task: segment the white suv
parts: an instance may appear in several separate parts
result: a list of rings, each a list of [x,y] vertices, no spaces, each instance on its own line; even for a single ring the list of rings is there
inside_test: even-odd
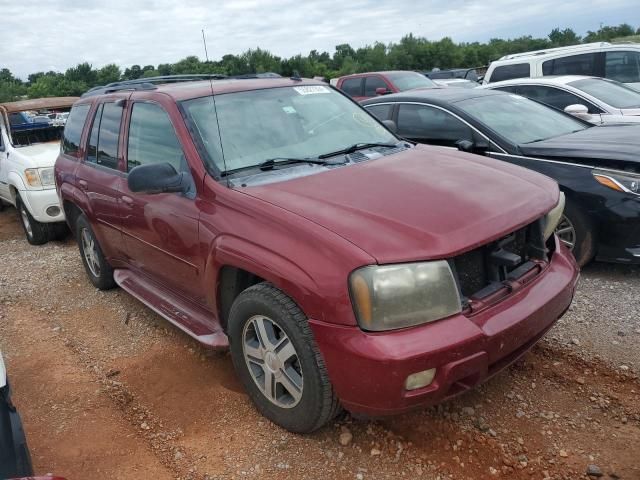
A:
[[[632,43],[617,43],[600,42],[507,55],[491,63],[483,80],[483,84],[517,78],[530,77],[540,77],[550,75],[581,75],[603,77],[621,82],[640,90],[640,44]]]
[[[64,127],[51,125],[47,122],[34,122],[22,112],[47,108],[70,108],[78,97],[63,97],[26,100],[0,104],[0,208],[2,202],[14,205],[18,212],[28,242],[34,245],[42,244],[66,230],[64,214],[55,189],[54,174],[54,167],[60,148],[60,136]]]

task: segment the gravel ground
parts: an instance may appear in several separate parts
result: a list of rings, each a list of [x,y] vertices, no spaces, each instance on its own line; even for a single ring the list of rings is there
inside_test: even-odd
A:
[[[638,268],[595,264],[584,270],[574,305],[558,325],[524,359],[475,390],[442,405],[406,415],[376,420],[356,420],[345,414],[320,431],[304,437],[287,433],[257,414],[235,378],[228,354],[208,351],[122,291],[98,292],[86,280],[76,245],[70,240],[33,248],[25,242],[12,208],[0,213],[0,348],[4,352],[13,384],[15,401],[23,417],[37,473],[54,472],[72,479],[192,479],[297,478],[378,479],[567,479],[607,478],[640,479],[640,379],[640,304],[636,298],[640,281]]]

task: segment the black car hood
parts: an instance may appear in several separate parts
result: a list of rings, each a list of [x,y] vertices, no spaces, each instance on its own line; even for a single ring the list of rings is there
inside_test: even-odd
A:
[[[520,152],[526,156],[551,158],[559,157],[580,163],[580,160],[597,159],[612,161],[640,163],[640,125],[629,124],[631,125],[610,125],[596,126],[574,133],[564,135],[541,141],[519,145]]]

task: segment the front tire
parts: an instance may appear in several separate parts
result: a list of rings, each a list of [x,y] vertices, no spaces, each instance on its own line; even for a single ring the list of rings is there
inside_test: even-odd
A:
[[[270,283],[264,282],[245,289],[235,300],[229,313],[228,330],[232,359],[236,372],[256,407],[268,419],[288,430],[297,433],[309,433],[323,426],[337,414],[339,405],[324,364],[305,315],[294,301]]]
[[[565,244],[572,252],[579,266],[582,267],[589,263],[593,258],[595,254],[595,233],[592,221],[586,213],[572,201],[567,198],[565,210],[557,227],[555,232],[558,236],[561,242]]]
[[[16,196],[16,209],[18,213],[18,218],[24,230],[27,241],[32,245],[41,245],[47,243],[49,239],[49,231],[48,224],[42,223],[35,220],[21,199],[19,195]]]
[[[113,270],[106,259],[91,227],[85,215],[80,215],[76,222],[76,238],[79,248],[82,260],[88,277],[95,287],[101,290],[113,289],[116,285],[113,275]]]

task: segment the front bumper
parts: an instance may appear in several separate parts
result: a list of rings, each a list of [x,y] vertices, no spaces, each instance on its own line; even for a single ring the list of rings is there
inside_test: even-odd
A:
[[[640,264],[640,197],[632,197],[628,195],[621,201],[608,207],[606,211],[599,211],[595,214],[598,224],[597,238],[598,242],[596,260],[620,263]]]
[[[499,303],[472,316],[458,315],[426,325],[392,332],[376,333],[365,332],[356,327],[340,326],[312,320],[310,324],[326,364],[331,381],[343,406],[352,412],[370,415],[384,415],[400,413],[416,408],[436,404],[471,388],[492,376],[521,356],[537,342],[567,310],[573,298],[578,277],[578,269],[570,252],[560,245],[556,237],[556,250],[548,267],[528,284]],[[436,375],[430,386],[408,392],[403,385],[410,374],[437,367]]]
[[[60,205],[60,201],[56,191],[55,187],[39,190],[23,190],[19,191],[20,197],[35,220],[42,223],[65,222],[63,210]],[[51,207],[56,207],[58,211],[57,215],[51,215],[46,211]]]

